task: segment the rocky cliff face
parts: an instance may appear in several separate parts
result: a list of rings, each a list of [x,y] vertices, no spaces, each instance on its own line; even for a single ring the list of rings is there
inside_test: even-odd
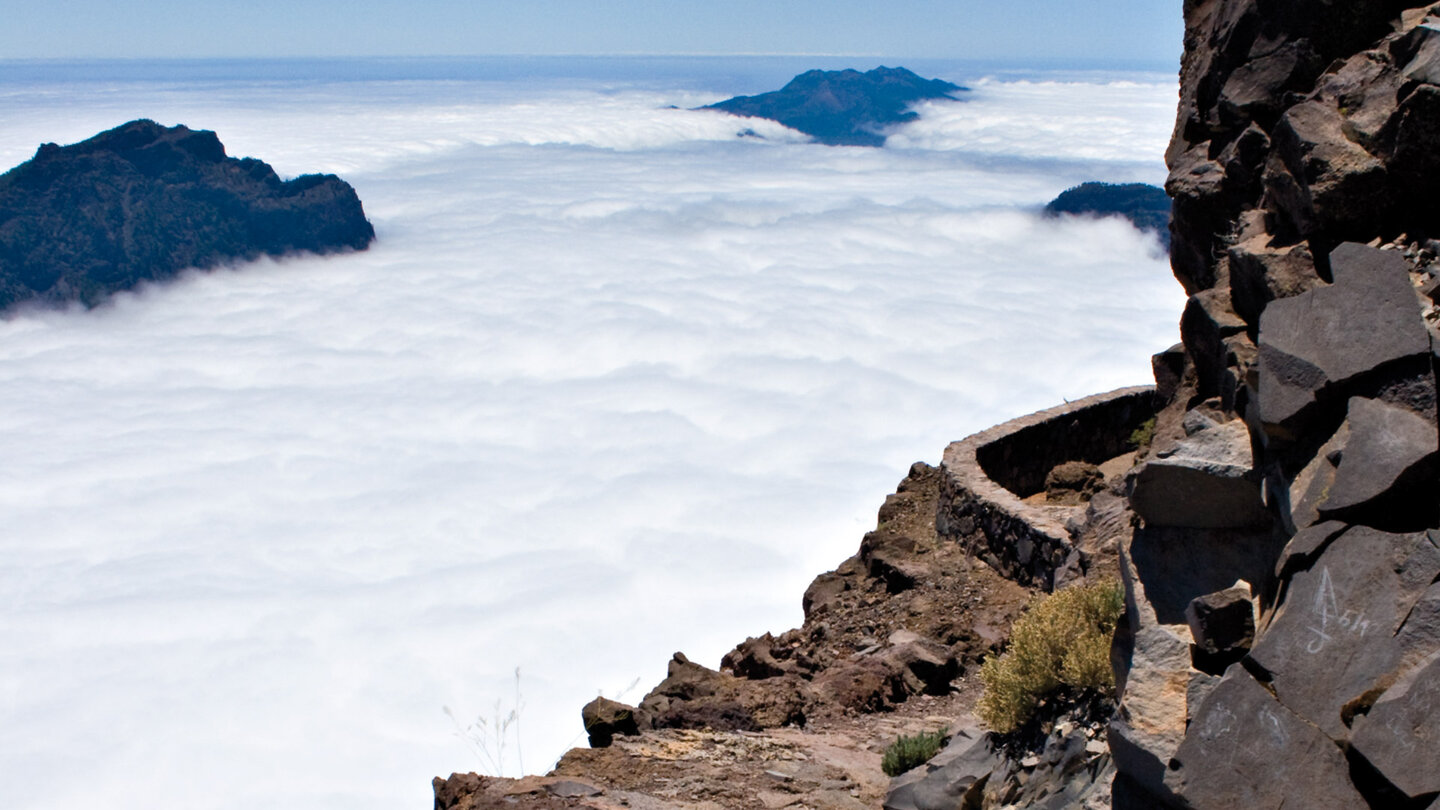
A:
[[[295,251],[322,253],[368,247],[375,234],[352,187],[333,175],[306,175],[284,182],[261,160],[229,158],[214,132],[134,121],[72,146],[42,145],[33,159],[0,176],[0,309],[28,300],[55,302],[78,300],[91,306],[111,293],[148,281],[167,279],[184,269]]]
[[[1187,0],[1181,104],[1168,160],[1174,208],[1172,265],[1190,297],[1182,321],[1183,345],[1156,358],[1157,376],[1171,388],[1152,453],[1129,477],[1133,525],[1116,533],[1129,595],[1129,630],[1121,643],[1123,694],[1109,737],[1118,768],[1114,806],[1195,808],[1246,807],[1426,808],[1440,796],[1440,539],[1437,491],[1436,312],[1440,207],[1440,8],[1399,2]]]

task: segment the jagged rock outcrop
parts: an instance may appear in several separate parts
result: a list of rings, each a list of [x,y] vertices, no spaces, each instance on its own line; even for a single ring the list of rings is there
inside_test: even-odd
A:
[[[779,90],[753,96],[739,96],[705,107],[741,116],[767,118],[809,135],[826,145],[884,146],[886,128],[912,121],[919,116],[910,108],[919,101],[952,98],[966,88],[938,79],[925,79],[904,68],[879,67],[863,73],[852,69],[837,71],[811,70],[797,76]]]
[[[1440,69],[1440,7],[1400,2],[1189,0],[1180,110],[1168,160],[1174,205],[1172,267],[1190,297],[1182,323],[1183,352],[1156,356],[1157,379],[1169,393],[1149,459],[1129,475],[1134,525],[1115,524],[1126,578],[1128,623],[1117,643],[1121,692],[1109,739],[1117,766],[1116,808],[1428,807],[1440,792],[1432,772],[1440,705],[1430,700],[1439,652],[1440,478],[1436,381],[1436,242],[1440,229]],[[1235,434],[1228,443],[1196,443],[1201,416]],[[1242,493],[1250,518],[1225,521]]]
[[[597,748],[609,746],[616,735],[633,736],[639,733],[637,713],[634,708],[602,696],[593,700],[582,708],[582,722],[591,746]]]
[[[1007,625],[1026,598],[1025,591],[983,569],[961,549],[935,535],[935,523],[942,471],[919,462],[879,510],[877,529],[866,534],[856,555],[814,581],[804,597],[805,625],[781,634],[748,638],[723,658],[719,671],[703,667],[678,652],[668,666],[668,676],[642,699],[635,712],[639,727],[747,731],[805,725],[811,718],[889,710],[918,695],[948,696],[953,681],[1003,640],[1003,633],[985,628]],[[981,594],[994,604],[975,610]]]
[[[1131,479],[1130,498],[1132,507],[1148,525],[1194,528],[1230,528],[1250,526],[1269,520],[1261,499],[1260,476],[1255,472],[1249,431],[1239,418],[1219,425],[1198,413],[1187,414],[1186,437],[1137,467]]]
[[[137,120],[69,146],[42,144],[33,159],[0,175],[0,309],[29,300],[54,303],[76,300],[92,306],[113,292],[172,277],[181,270],[298,251],[318,253],[366,249],[375,234],[352,187],[333,175],[305,175],[283,182],[269,165],[254,158],[230,158],[214,132]]]

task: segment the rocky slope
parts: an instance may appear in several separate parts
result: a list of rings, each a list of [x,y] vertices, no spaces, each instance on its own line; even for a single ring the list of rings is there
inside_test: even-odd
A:
[[[952,98],[966,88],[938,79],[926,80],[906,69],[879,67],[863,73],[855,70],[831,71],[812,70],[795,77],[780,90],[753,96],[739,96],[705,107],[738,115],[771,119],[812,136],[821,143],[831,145],[884,146],[884,128],[914,120],[919,116],[910,109],[916,102],[931,99]]]
[[[802,629],[742,643],[715,673],[677,656],[668,677],[635,708],[592,703],[585,715],[599,748],[568,754],[553,775],[517,783],[465,775],[436,781],[437,809],[524,806],[775,808],[885,807],[891,810],[1023,807],[1209,810],[1305,808],[1440,809],[1440,409],[1436,373],[1440,358],[1440,195],[1440,7],[1393,2],[1187,0],[1182,90],[1167,187],[1174,200],[1172,267],[1190,297],[1181,321],[1183,343],[1154,356],[1156,389],[1121,391],[1009,423],[950,446],[941,469],[917,467],[888,504],[857,556],[811,585]],[[972,717],[975,662],[998,646],[1025,592],[1108,575],[1122,576],[1128,604],[1115,640],[1116,705],[1053,698],[1030,727],[1006,738],[982,732]],[[875,778],[876,752],[895,732],[945,724],[955,736],[938,758],[885,785]],[[1134,454],[1116,452],[1125,435],[1150,439]]]
[[[968,711],[976,696],[976,664],[1004,641],[1006,629],[1029,597],[1029,591],[1001,576],[934,529],[942,475],[938,468],[918,463],[880,510],[876,529],[866,535],[857,554],[832,571],[818,577],[804,595],[805,623],[785,634],[746,639],[713,671],[676,653],[668,674],[635,708],[600,699],[585,707],[583,719],[594,747],[571,750],[549,776],[510,781],[463,774],[436,780],[436,807],[460,810],[507,807],[676,808],[748,808],[802,806],[818,810],[873,808],[880,804],[890,784],[880,769],[881,750],[900,734],[976,725]]]
[[[33,158],[0,176],[0,310],[26,300],[53,303],[76,300],[91,306],[110,294],[142,282],[167,279],[187,267],[210,267],[224,262],[299,251],[320,253],[367,248],[375,234],[352,187],[333,175],[306,175],[284,182],[261,160],[228,158],[216,134],[139,119],[70,146],[42,145]]]
[[[1110,435],[1128,436],[1153,408],[1150,389],[1130,389],[1019,420],[953,445],[940,469],[918,462],[880,509],[875,530],[866,534],[856,555],[814,580],[802,598],[806,622],[794,631],[745,640],[711,670],[676,653],[667,677],[633,707],[598,698],[580,713],[593,747],[570,751],[548,776],[511,780],[459,774],[435,780],[436,808],[462,810],[509,807],[708,808],[802,807],[822,810],[891,807],[901,810],[933,807],[926,799],[974,792],[992,806],[1057,798],[1102,801],[1115,772],[1102,737],[1112,705],[1092,695],[1060,695],[1047,703],[1034,721],[1006,738],[984,732],[972,711],[979,693],[978,665],[1002,647],[1013,619],[1044,583],[1115,577],[1119,561],[1113,549],[1043,535],[1066,534],[1062,523],[1080,521],[1099,504],[1123,503],[1121,474],[1134,459],[1123,438],[1100,440],[1078,427],[1105,425]],[[949,729],[951,746],[929,766],[892,783],[881,771],[881,752],[899,735]],[[993,458],[1037,429],[1065,431],[1081,440],[1036,458]],[[1020,562],[973,533],[1010,525],[1044,553]],[[1031,479],[1035,464],[1077,475],[1044,475],[1023,485],[1025,501],[988,478]],[[1060,564],[1059,572],[1038,561],[1041,555]]]

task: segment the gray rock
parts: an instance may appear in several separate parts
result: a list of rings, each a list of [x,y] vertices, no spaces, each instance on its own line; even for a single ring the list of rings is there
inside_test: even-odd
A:
[[[1211,416],[1204,408],[1195,408],[1186,412],[1182,419],[1182,428],[1186,436],[1190,437],[1209,429],[1217,427],[1225,420],[1218,420]]]
[[[802,680],[794,674],[759,680],[750,680],[712,670],[694,663],[677,651],[668,666],[668,677],[643,698],[637,710],[646,728],[707,728],[719,731],[751,731],[803,722],[804,697],[802,693]]]
[[[1435,653],[1421,666],[1416,667],[1383,694],[1365,716],[1356,718],[1351,743],[1358,752],[1396,787],[1412,798],[1440,791],[1440,768],[1435,767],[1440,749],[1440,653]]]
[[[1349,435],[1327,496],[1318,506],[1320,517],[1389,528],[1412,529],[1429,525],[1436,515],[1435,462],[1440,440],[1434,423],[1406,409],[1362,397],[1354,397],[1350,400],[1347,420]]]
[[[1369,806],[1348,778],[1348,763],[1337,746],[1321,732],[1281,704],[1240,666],[1233,666],[1200,708],[1189,732],[1176,754],[1166,781],[1171,790],[1194,808],[1243,808],[1247,810],[1278,810],[1290,808],[1353,810]]]
[[[773,653],[775,639],[769,632],[759,637],[749,637],[721,659],[721,672],[727,671],[737,677],[758,680],[782,676],[786,673],[786,669],[781,661],[777,661]]]
[[[1291,438],[1308,423],[1306,417],[1319,398],[1343,399],[1345,385],[1385,364],[1429,353],[1429,341],[1404,257],[1393,251],[1382,251],[1347,242],[1334,250],[1330,258],[1335,283],[1270,303],[1261,314],[1259,336],[1259,412],[1268,433],[1275,437]]]
[[[592,748],[609,747],[615,735],[639,735],[639,730],[635,708],[603,697],[598,697],[582,707],[582,720]]]
[[[917,583],[925,581],[931,573],[930,568],[914,556],[913,552],[908,552],[889,546],[881,546],[865,556],[866,570],[870,577],[884,582],[889,593],[894,594],[914,588]]]
[[[1201,392],[1207,396],[1220,392],[1224,387],[1222,376],[1226,367],[1224,345],[1226,338],[1244,331],[1246,324],[1233,310],[1229,290],[1216,288],[1199,292],[1190,297],[1181,318],[1181,334],[1184,344],[1190,349]]]
[[[1275,108],[1285,88],[1293,84],[1305,70],[1310,57],[1302,43],[1292,41],[1239,65],[1231,74],[1221,89],[1218,103],[1223,111],[1237,118],[1252,118],[1264,115]]]
[[[1339,70],[1328,74],[1321,81],[1321,91],[1324,97],[1339,108],[1344,119],[1344,131],[1358,143],[1369,148],[1377,147],[1381,134],[1396,112],[1398,91],[1403,79],[1393,68],[1391,63],[1377,54],[1375,58],[1350,59]]]
[[[1188,692],[1193,670],[1190,665],[1190,639],[1183,636],[1185,629],[1154,625],[1141,629],[1136,635],[1123,693],[1119,696],[1117,710],[1109,725],[1108,739],[1117,769],[1149,792],[1164,796],[1167,791],[1164,782],[1166,766],[1185,736]]]
[[[1171,451],[1140,466],[1131,481],[1130,498],[1132,507],[1149,525],[1191,528],[1228,528],[1262,525],[1271,519],[1260,498],[1260,477],[1254,468],[1249,430],[1241,419],[1198,431],[1180,441]]]
[[[883,806],[888,810],[949,810],[1005,806],[1033,808],[1037,810],[1072,810],[1109,808],[1109,786],[1116,772],[1103,744],[1095,745],[1084,729],[1076,729],[1061,720],[1040,751],[1016,760],[1008,757],[998,748],[999,738],[993,734],[980,735],[971,729],[953,737],[948,747],[928,763],[893,779]]]
[[[1396,637],[1401,649],[1404,665],[1407,669],[1440,649],[1440,582],[1435,582],[1427,589],[1411,610]]]
[[[1048,504],[1083,505],[1104,487],[1104,476],[1097,465],[1081,461],[1067,461],[1054,467],[1047,475],[1045,481],[1045,490]]]
[[[827,572],[817,576],[806,590],[802,599],[802,608],[806,620],[825,611],[841,594],[852,586],[852,578],[837,572]]]
[[[1193,722],[1200,707],[1222,680],[1222,677],[1203,672],[1194,672],[1191,677],[1187,691],[1187,725]]]
[[[1268,203],[1276,215],[1272,224],[1277,234],[1292,242],[1318,235],[1340,224],[1372,230],[1385,206],[1385,164],[1345,135],[1346,121],[1335,104],[1316,99],[1299,103],[1287,110],[1271,134],[1274,146],[1263,179]]]
[[[949,693],[949,685],[959,674],[959,661],[942,645],[928,638],[892,645],[879,656],[891,670],[897,674],[900,682],[907,694],[943,695]]]
[[[1432,302],[1440,302],[1440,276],[1433,275],[1426,278],[1419,288],[1420,292]]]
[[[1321,551],[1328,546],[1330,541],[1348,528],[1346,524],[1336,521],[1330,521],[1305,528],[1293,536],[1284,547],[1275,570],[1277,579],[1289,579],[1296,573],[1311,567]]]
[[[967,800],[976,802],[993,772],[1003,767],[1005,759],[996,746],[996,735],[989,733],[981,735],[967,730],[955,735],[944,750],[928,763],[894,779],[883,803],[884,810],[949,810],[966,805]]]
[[[1290,582],[1284,601],[1249,657],[1272,676],[1271,684],[1281,702],[1339,742],[1349,737],[1348,717],[1366,706],[1378,688],[1393,680],[1403,654],[1395,635],[1414,605],[1440,571],[1440,550],[1426,534],[1389,534],[1365,527],[1354,527],[1331,541],[1310,569],[1296,574]]]
[[[1293,534],[1321,521],[1319,506],[1328,496],[1334,481],[1338,465],[1350,435],[1349,424],[1343,422],[1288,485],[1288,508],[1280,510],[1287,531]]]
[[[1007,806],[1030,808],[1037,810],[1076,810],[1095,805],[1097,799],[1102,800],[1109,791],[1096,783],[1113,780],[1113,767],[1109,757],[1104,751],[1090,752],[1084,731],[1074,730],[1067,734],[1052,733],[1033,768],[1019,771],[1012,770],[1006,774],[1008,784],[998,791],[997,779],[993,776],[986,790],[987,799],[1002,798]],[[1103,802],[1102,806],[1108,808],[1110,802]]]
[[[1156,384],[1156,396],[1161,401],[1168,401],[1172,399],[1184,375],[1187,359],[1183,344],[1177,344],[1164,351],[1153,355],[1151,361],[1152,371]]]
[[[1395,43],[1392,53],[1401,69],[1401,73],[1406,79],[1440,85],[1440,22],[1430,20],[1419,25],[1403,38]]]
[[[1236,313],[1251,324],[1258,323],[1261,313],[1271,300],[1290,297],[1324,285],[1315,267],[1313,257],[1306,242],[1277,248],[1270,245],[1270,235],[1262,231],[1238,243],[1229,250],[1230,270],[1230,295]]]
[[[1135,574],[1144,584],[1145,597],[1158,624],[1186,626],[1185,612],[1192,599],[1233,586],[1238,579],[1253,583],[1266,583],[1271,579],[1278,558],[1285,544],[1285,538],[1267,526],[1259,530],[1152,528],[1147,526],[1135,531],[1126,550]]]
[[[1440,87],[1422,83],[1404,98],[1396,115],[1394,163],[1405,168],[1398,179],[1408,193],[1417,196],[1431,193],[1434,187],[1428,184],[1440,169]]]
[[[546,784],[546,790],[552,795],[562,798],[587,798],[602,795],[604,791],[592,785],[571,780],[562,780]]]
[[[452,773],[449,778],[433,777],[432,784],[435,810],[473,810],[476,806],[476,796],[483,791],[490,778],[472,772],[464,774]]]
[[[1193,658],[1195,667],[1204,672],[1220,675],[1231,664],[1239,661],[1252,646],[1255,634],[1255,607],[1249,586],[1237,586],[1193,599],[1187,609],[1186,616],[1195,645]]]

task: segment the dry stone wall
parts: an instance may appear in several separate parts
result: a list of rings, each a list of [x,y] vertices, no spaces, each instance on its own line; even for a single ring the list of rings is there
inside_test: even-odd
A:
[[[1155,388],[1144,386],[1115,390],[1018,418],[953,443],[945,451],[936,529],[940,536],[959,543],[1007,577],[1022,584],[1050,590],[1060,581],[1083,574],[1087,561],[1073,539],[1084,508],[1046,506],[1027,503],[1022,498],[1042,491],[1047,474],[1064,461],[1102,462],[1134,449],[1129,438],[1143,423],[1155,416]]]

